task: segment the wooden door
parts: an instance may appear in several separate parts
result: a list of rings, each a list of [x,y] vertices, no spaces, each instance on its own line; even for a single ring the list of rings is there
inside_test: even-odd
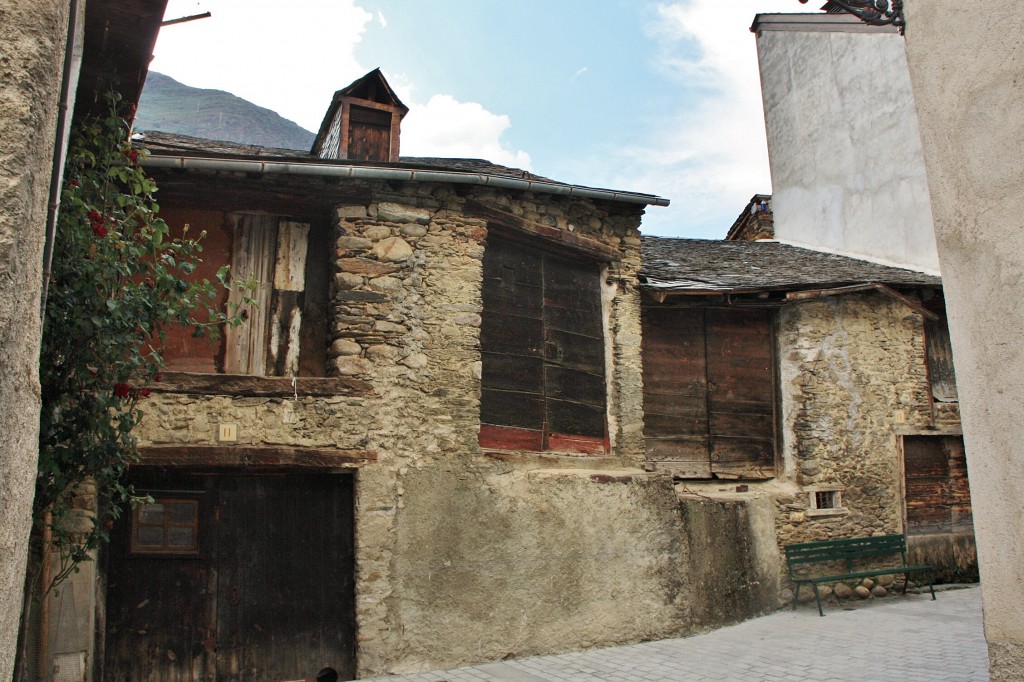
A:
[[[607,450],[605,410],[604,339],[598,266],[537,250],[491,235],[488,240],[483,269],[483,310],[481,330],[482,367],[480,445],[502,449],[551,450],[603,455]]]
[[[657,469],[681,478],[763,479],[773,476],[775,452],[774,376],[772,312],[765,309],[753,309],[650,306],[643,309],[643,361],[646,456]]]
[[[168,547],[138,543],[140,517],[122,524],[110,548],[107,594],[107,627],[103,681],[110,682],[268,682],[284,680],[313,680],[325,669],[335,670],[341,679],[352,679],[355,675],[352,504],[352,478],[347,476],[206,476],[144,477],[136,484],[155,498],[153,509],[173,509],[176,499],[197,501],[197,545],[183,549],[182,542]],[[142,528],[151,536],[158,525],[159,515],[151,509],[151,528]],[[182,520],[167,533],[181,534]]]

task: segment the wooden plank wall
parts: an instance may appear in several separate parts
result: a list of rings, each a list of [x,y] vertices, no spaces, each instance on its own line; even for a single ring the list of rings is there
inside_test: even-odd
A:
[[[725,309],[648,305],[643,308],[643,347],[645,435],[649,460],[656,463],[656,467],[681,478],[768,478],[774,476],[775,441],[773,321],[771,309]]]
[[[602,454],[607,450],[605,411],[604,342],[598,265],[590,262],[567,259],[491,235],[484,261],[483,307],[481,341],[483,364],[480,445],[501,449],[550,450]]]
[[[972,511],[964,445],[961,436],[903,436],[905,484],[905,498],[908,534],[973,532]]]

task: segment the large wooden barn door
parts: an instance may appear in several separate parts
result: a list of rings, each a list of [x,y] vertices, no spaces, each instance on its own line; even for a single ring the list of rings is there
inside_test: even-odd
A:
[[[154,498],[154,503],[140,507],[113,540],[108,568],[106,653],[103,680],[107,682],[276,682],[284,680],[313,680],[327,668],[344,680],[355,676],[354,650],[352,480],[349,476],[211,476],[144,478],[136,484]]]
[[[649,306],[643,310],[644,417],[647,457],[655,469],[683,478],[764,479],[774,475],[774,372],[771,311],[764,309],[726,309]]]

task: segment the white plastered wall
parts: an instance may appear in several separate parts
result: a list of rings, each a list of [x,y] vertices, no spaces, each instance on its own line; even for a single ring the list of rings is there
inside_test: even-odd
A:
[[[868,27],[851,16],[822,14],[759,15],[755,21],[772,181],[776,239],[790,243],[934,273],[939,270],[919,131],[911,92],[902,37],[891,28]]]

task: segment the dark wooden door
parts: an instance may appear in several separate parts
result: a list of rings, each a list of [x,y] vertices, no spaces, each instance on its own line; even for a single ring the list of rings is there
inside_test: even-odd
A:
[[[150,509],[172,509],[177,500],[198,500],[197,545],[186,549],[138,544],[140,519],[137,513],[116,532],[108,563],[107,630],[103,679],[107,682],[267,682],[285,680],[314,680],[323,669],[334,669],[342,680],[355,675],[352,504],[352,479],[348,476],[210,476],[143,477],[136,485],[157,501]],[[172,526],[171,531],[181,535],[181,527]]]
[[[643,311],[643,353],[645,432],[648,459],[659,469],[681,478],[727,478],[764,479],[774,475],[775,438],[772,312],[765,309],[729,309],[646,306]]]
[[[506,449],[551,450],[601,454],[607,451],[605,410],[604,341],[598,265],[569,259],[490,235],[484,260],[483,310],[481,330],[482,374],[480,445]]]

